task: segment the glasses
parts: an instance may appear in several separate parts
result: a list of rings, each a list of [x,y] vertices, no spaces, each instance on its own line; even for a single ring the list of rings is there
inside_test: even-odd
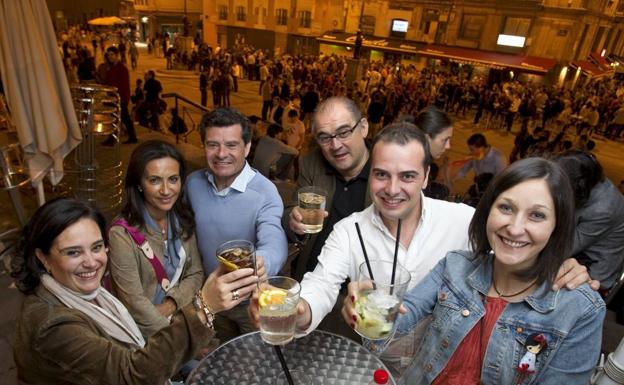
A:
[[[349,129],[340,131],[333,135],[323,134],[316,136],[316,140],[318,144],[322,146],[326,146],[330,144],[333,139],[337,139],[341,141],[349,138],[352,134],[359,124],[364,118],[362,117]]]

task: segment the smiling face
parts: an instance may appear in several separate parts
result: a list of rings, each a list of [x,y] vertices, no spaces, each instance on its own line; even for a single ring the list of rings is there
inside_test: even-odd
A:
[[[146,166],[142,177],[141,182],[145,204],[148,211],[153,218],[162,218],[173,207],[179,196],[181,189],[180,165],[176,160],[170,157],[165,157],[149,161]]]
[[[245,165],[245,159],[249,152],[251,143],[245,144],[242,135],[242,128],[240,124],[222,127],[211,127],[207,129],[204,140],[205,152],[208,169],[214,176],[216,184],[220,190],[230,186],[243,169]]]
[[[368,158],[368,150],[364,140],[368,132],[368,124],[365,118],[358,122],[352,115],[344,105],[340,103],[335,103],[332,107],[315,114],[314,135],[317,137],[325,135],[335,135],[349,130],[357,124],[351,135],[345,139],[333,138],[328,144],[319,146],[326,160],[342,175],[347,178],[357,176],[364,166]]]
[[[445,152],[451,148],[450,144],[453,133],[453,127],[449,126],[440,132],[432,138],[428,134],[427,137],[429,142],[431,154],[434,159],[439,159],[443,154]]]
[[[420,217],[421,201],[421,191],[427,186],[428,170],[424,170],[423,161],[425,156],[423,146],[418,142],[413,140],[404,145],[380,141],[375,144],[373,151],[371,167],[371,174],[369,180],[371,197],[375,206],[380,213],[384,221],[394,221],[400,218],[404,220],[411,217],[416,218]]]
[[[490,210],[487,222],[487,237],[491,248],[494,252],[497,262],[511,271],[523,270],[534,265],[540,253],[547,244],[556,224],[556,215],[554,203],[549,187],[544,179],[531,179],[516,185],[500,194],[495,200]]]
[[[99,286],[107,264],[107,252],[101,232],[96,222],[88,218],[83,218],[68,227],[58,235],[52,244],[48,255],[43,254],[42,250],[36,249],[36,255],[55,280],[70,290],[83,294],[93,293]]]

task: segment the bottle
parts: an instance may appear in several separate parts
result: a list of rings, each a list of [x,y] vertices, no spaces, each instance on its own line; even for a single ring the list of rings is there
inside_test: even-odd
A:
[[[383,369],[379,369],[374,372],[373,381],[371,381],[369,385],[387,384],[388,383],[389,375],[387,371]]]

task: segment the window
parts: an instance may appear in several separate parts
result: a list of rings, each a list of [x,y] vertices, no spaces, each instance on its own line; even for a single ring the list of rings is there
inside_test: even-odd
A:
[[[276,12],[276,24],[279,25],[287,25],[288,19],[288,10],[286,9],[277,9]]]
[[[463,39],[472,40],[480,40],[483,28],[486,22],[486,16],[478,15],[464,14],[463,17],[459,37]]]
[[[376,20],[375,16],[369,15],[363,15],[361,19],[361,29],[363,33],[364,34],[374,35],[375,29]]]
[[[219,5],[218,8],[218,14],[219,20],[227,20],[228,18],[228,9],[227,5]]]
[[[421,21],[420,24],[420,29],[425,35],[429,34],[431,25],[431,22],[438,21],[439,19],[439,10],[435,9],[425,9],[422,15]]]
[[[530,25],[531,23],[531,19],[527,18],[507,17],[505,20],[505,25],[502,34],[509,35],[518,36],[522,36],[526,37],[529,36]]]
[[[236,9],[236,20],[239,21],[245,21],[246,19],[246,8],[242,6],[237,6]]]
[[[311,26],[311,12],[309,11],[300,11],[299,14],[299,27],[306,28],[310,28]]]

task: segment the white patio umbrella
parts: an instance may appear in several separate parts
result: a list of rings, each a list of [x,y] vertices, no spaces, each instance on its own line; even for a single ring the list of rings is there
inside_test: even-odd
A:
[[[40,187],[40,182],[47,174],[54,185],[62,179],[63,158],[82,141],[82,136],[74,109],[66,75],[58,49],[55,34],[45,0],[0,0],[0,70],[7,100],[16,128],[19,141],[24,150],[29,171],[34,183]],[[43,198],[40,188],[40,204]]]
[[[128,23],[124,20],[118,17],[114,16],[109,16],[111,17],[101,17],[93,19],[88,21],[88,24],[93,25],[104,26],[108,26],[125,24]]]

